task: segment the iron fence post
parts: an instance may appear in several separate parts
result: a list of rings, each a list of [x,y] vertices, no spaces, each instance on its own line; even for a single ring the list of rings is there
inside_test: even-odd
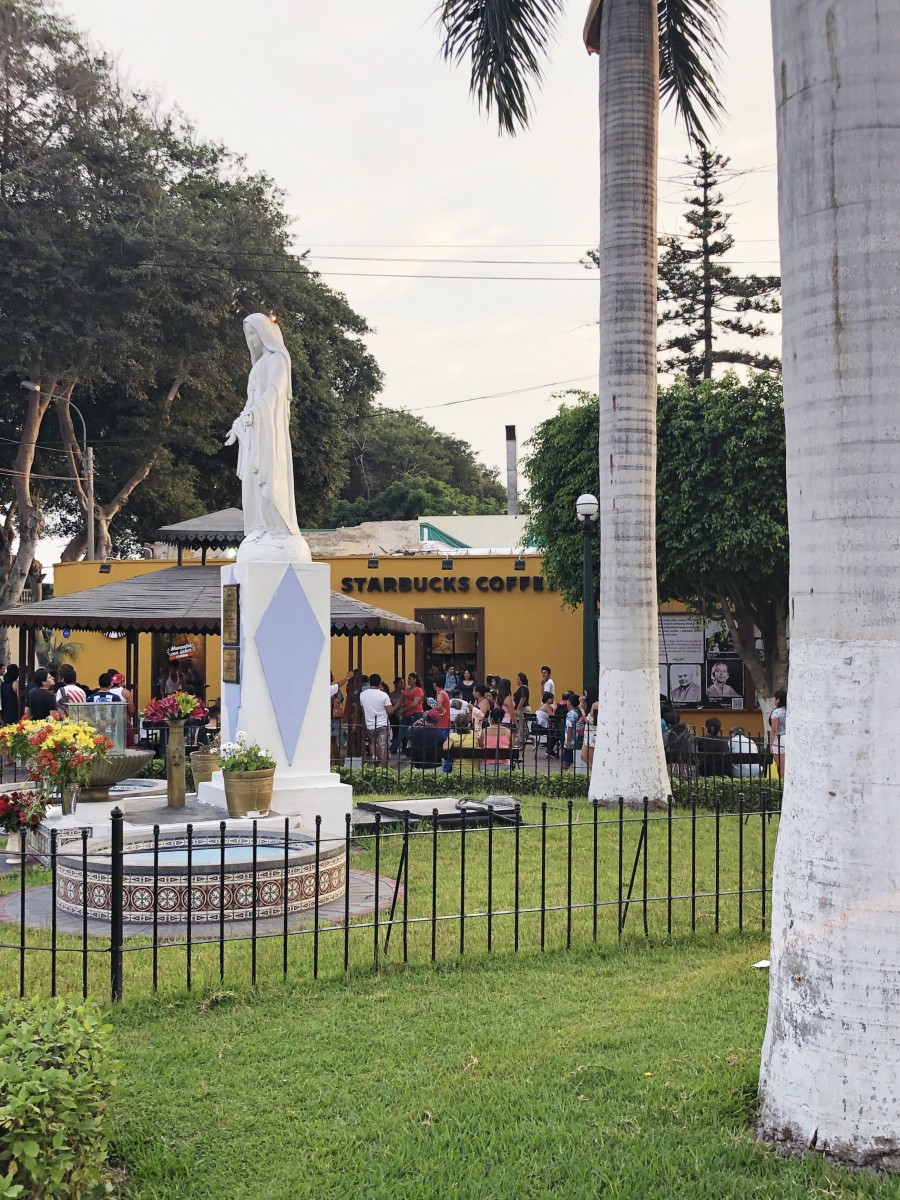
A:
[[[123,989],[123,957],[124,853],[124,814],[118,806],[111,812],[111,857],[110,938],[110,968],[111,998],[113,1002],[121,1002]]]

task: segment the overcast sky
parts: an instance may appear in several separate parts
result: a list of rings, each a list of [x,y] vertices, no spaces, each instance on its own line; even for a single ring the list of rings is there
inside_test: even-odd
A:
[[[61,6],[94,41],[116,57],[132,84],[155,88],[190,115],[202,136],[220,140],[276,179],[295,218],[296,248],[311,251],[311,264],[373,327],[369,344],[386,377],[382,403],[418,412],[442,430],[465,437],[492,466],[503,467],[505,425],[516,424],[520,443],[557,407],[551,395],[568,385],[597,389],[597,280],[577,260],[597,239],[597,58],[587,58],[580,39],[585,3],[571,5],[558,35],[529,132],[502,140],[468,97],[466,77],[441,62],[431,0],[272,0],[252,7],[241,0],[63,0]],[[726,0],[724,90],[729,112],[715,145],[748,173],[732,183],[736,270],[777,271],[774,118],[768,0]],[[660,230],[678,233],[684,185],[673,180],[687,144],[667,110],[661,122]],[[510,392],[501,398],[458,404],[472,397]]]

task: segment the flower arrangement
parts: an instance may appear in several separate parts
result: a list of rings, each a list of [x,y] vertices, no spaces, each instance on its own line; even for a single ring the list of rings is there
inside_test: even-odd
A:
[[[27,763],[31,756],[32,748],[30,739],[40,731],[45,730],[49,731],[57,721],[63,719],[54,712],[49,718],[40,720],[29,720],[21,719],[17,723],[4,726],[0,729],[0,750],[11,760]]]
[[[0,828],[10,835],[16,835],[22,830],[32,829],[39,825],[45,814],[46,808],[45,798],[40,791],[27,791],[19,790],[0,794]]]
[[[29,779],[39,784],[42,803],[52,791],[65,798],[73,786],[89,783],[93,761],[107,754],[113,745],[112,741],[87,723],[63,719],[45,720],[22,721],[0,729],[0,749],[11,757],[21,761],[27,765]]]
[[[234,742],[225,742],[220,745],[221,766],[222,772],[250,772],[276,768],[276,761],[262,749],[258,743],[250,742],[247,734],[239,731]]]
[[[198,698],[190,693],[177,691],[163,699],[150,701],[143,714],[144,720],[151,723],[161,723],[166,720],[180,720],[184,719],[205,720],[208,715],[206,708]]]
[[[28,740],[31,751],[28,761],[30,778],[40,783],[44,789],[58,789],[63,793],[74,785],[88,785],[91,774],[91,766],[96,759],[104,756],[114,747],[111,739],[101,734],[88,723],[65,720],[54,723],[36,731]]]

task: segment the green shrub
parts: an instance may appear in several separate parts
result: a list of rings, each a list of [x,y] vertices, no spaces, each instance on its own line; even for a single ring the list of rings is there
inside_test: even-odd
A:
[[[100,1010],[91,1002],[76,1006],[59,999],[48,1001],[36,999],[6,1001],[0,1004],[0,1197],[85,1198],[106,1195],[107,1107],[118,1069],[109,1056],[109,1026],[104,1024]]]
[[[562,799],[586,799],[588,795],[588,775],[557,772],[548,775],[517,771],[500,773],[482,772],[444,775],[441,771],[408,770],[399,774],[394,770],[372,767],[362,770],[339,769],[342,782],[352,785],[356,797],[375,794],[405,796],[475,795],[508,792],[517,796],[533,796]],[[672,793],[675,807],[689,807],[695,795],[698,808],[714,810],[717,796],[720,812],[739,812],[741,791],[745,812],[780,808],[782,787],[780,781],[754,779],[736,780],[717,778],[700,778],[692,780],[672,780]]]
[[[695,796],[698,808],[712,810],[716,808],[717,797],[719,811],[732,813],[740,811],[742,794],[744,812],[781,810],[782,781],[753,778],[733,780],[711,777],[691,780],[672,780],[673,799],[676,806],[689,808]]]
[[[166,777],[166,763],[164,758],[155,757],[141,769],[136,778],[162,779]]]

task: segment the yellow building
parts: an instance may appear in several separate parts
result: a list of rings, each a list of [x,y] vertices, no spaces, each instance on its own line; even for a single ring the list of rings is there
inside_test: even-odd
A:
[[[539,703],[540,666],[550,666],[557,694],[582,685],[582,613],[566,606],[543,578],[541,553],[524,547],[524,517],[452,517],[373,523],[349,529],[307,532],[315,561],[329,563],[333,593],[384,611],[381,630],[392,636],[332,636],[332,671],[338,679],[353,665],[388,680],[414,669],[422,676],[443,672],[452,664],[460,675],[467,667],[478,680],[489,674],[512,680],[522,671],[530,681],[532,706]],[[137,701],[143,708],[170,669],[188,671],[204,684],[210,702],[221,695],[221,649],[218,614],[218,565],[231,561],[244,527],[240,509],[228,509],[164,528],[150,560],[64,563],[55,568],[55,600],[105,584],[142,577],[184,563],[186,570],[172,574],[172,586],[187,577],[187,592],[209,578],[202,618],[169,623],[168,632],[138,633],[60,631],[81,647],[75,663],[80,680],[93,685],[101,672],[114,667],[138,682]],[[724,727],[740,722],[748,732],[760,732],[761,722],[750,677],[718,623],[704,621],[674,605],[664,605],[660,617],[660,689],[694,726],[716,714]],[[389,626],[394,617],[420,622],[424,632],[405,636]],[[89,600],[82,595],[79,610],[94,613]],[[145,622],[134,628],[159,628],[160,621]],[[478,549],[506,545],[513,549]]]
[[[528,677],[534,704],[542,664],[550,665],[557,690],[581,688],[581,616],[579,611],[563,607],[559,593],[548,588],[542,575],[542,557],[537,554],[512,555],[468,553],[454,556],[423,554],[382,557],[345,557],[329,559],[333,589],[421,622],[427,631],[407,647],[407,666],[423,675],[443,670],[452,662],[461,673],[467,666],[478,680],[489,673],[515,681],[516,674],[523,671]],[[390,681],[395,673],[392,650],[373,639],[365,646],[365,671],[375,670]],[[343,674],[347,663],[339,658],[340,648],[333,643],[334,672]]]
[[[453,663],[462,671],[467,665],[479,679],[488,673],[511,678],[524,671],[533,687],[539,682],[541,665],[551,665],[557,690],[581,687],[581,613],[563,607],[558,593],[548,589],[541,574],[541,558],[538,554],[515,555],[484,554],[453,557],[422,554],[375,558],[358,556],[328,558],[332,590],[422,623],[427,631],[397,647],[392,638],[374,637],[362,639],[362,667],[367,674],[377,671],[389,681],[402,666],[425,675]],[[139,706],[145,705],[169,665],[169,651],[179,645],[193,647],[193,655],[184,661],[207,683],[207,696],[214,700],[220,693],[220,639],[217,635],[182,633],[170,637],[159,634],[138,634]],[[174,564],[155,560],[116,560],[105,563],[62,563],[55,568],[55,598],[166,569]],[[101,632],[71,632],[71,640],[81,646],[75,665],[80,679],[93,684],[100,672],[115,667],[125,672],[124,639]],[[344,675],[351,660],[358,663],[358,639],[332,637],[332,667],[336,676]],[[196,571],[214,570],[219,562],[211,559]]]

